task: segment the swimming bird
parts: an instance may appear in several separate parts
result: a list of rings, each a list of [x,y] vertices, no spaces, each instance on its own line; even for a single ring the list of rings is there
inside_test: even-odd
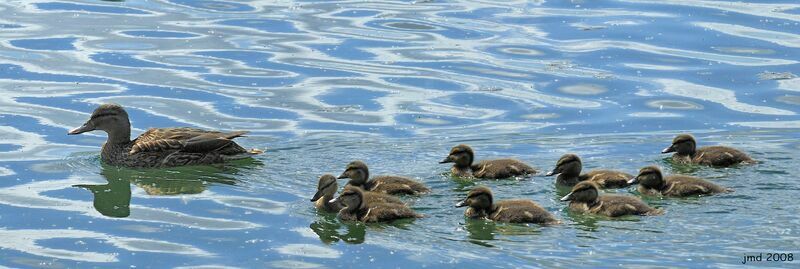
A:
[[[509,200],[494,202],[491,190],[485,186],[478,186],[470,191],[465,199],[457,204],[456,207],[468,207],[465,211],[464,215],[469,218],[483,218],[500,222],[523,223],[552,224],[558,223],[558,220],[550,213],[532,200],[521,199]]]
[[[246,150],[231,140],[243,136],[247,131],[219,132],[186,127],[170,128],[151,128],[135,139],[131,141],[131,126],[127,112],[119,104],[103,104],[94,110],[89,120],[83,125],[68,132],[70,136],[100,129],[108,134],[107,142],[103,144],[101,152],[101,159],[104,163],[117,166],[134,167],[167,167],[189,165],[199,165],[219,163],[229,160],[245,158],[262,152],[258,150]]]
[[[587,213],[601,215],[611,217],[616,217],[628,215],[659,215],[664,212],[660,209],[656,209],[652,208],[640,199],[634,196],[612,195],[599,195],[599,186],[594,182],[588,181],[584,181],[575,185],[570,193],[561,198],[561,201],[570,201],[569,206],[570,210],[581,213]]]
[[[345,171],[338,177],[340,179],[349,178],[348,185],[359,187],[367,191],[379,192],[393,195],[400,194],[418,195],[424,193],[430,192],[430,189],[420,182],[405,177],[395,176],[377,176],[369,180],[369,169],[365,163],[357,160],[348,164]]]
[[[696,177],[681,175],[673,175],[664,177],[662,172],[657,166],[648,166],[641,169],[636,177],[629,181],[630,184],[639,184],[638,189],[640,193],[648,195],[659,195],[677,197],[682,197],[704,195],[709,195],[719,193],[733,192],[733,190],[718,185]]]
[[[512,178],[512,177],[533,175],[537,172],[534,168],[518,160],[512,159],[504,159],[484,160],[474,164],[474,151],[467,145],[461,144],[452,148],[448,156],[439,163],[453,163],[451,170],[452,174],[459,177],[471,178],[496,179]]]
[[[675,152],[672,157],[673,162],[681,164],[697,164],[706,165],[714,167],[726,167],[741,164],[749,164],[757,162],[743,152],[734,148],[723,146],[707,146],[697,149],[694,137],[688,134],[680,134],[675,137],[670,146],[662,150],[662,154]]]
[[[558,160],[554,169],[546,174],[546,176],[558,175],[556,182],[561,185],[569,186],[573,186],[579,182],[584,181],[591,181],[596,183],[602,188],[622,188],[628,186],[628,180],[634,176],[623,172],[610,170],[593,170],[581,175],[582,165],[581,159],[576,154],[565,154]]]
[[[335,198],[330,202],[339,203],[342,208],[337,215],[341,220],[352,221],[358,221],[367,223],[372,222],[382,222],[408,218],[419,218],[424,217],[403,204],[374,202],[367,201],[364,197],[364,192],[361,188],[353,186],[346,186],[343,191],[338,197]]]
[[[315,202],[315,208],[328,212],[339,212],[342,208],[340,204],[335,202],[331,202],[334,198],[336,192],[338,188],[337,180],[335,176],[328,174],[320,176],[318,183],[317,191],[311,199],[311,202]],[[396,197],[381,193],[373,192],[364,192],[364,199],[370,202],[404,204],[401,200]]]

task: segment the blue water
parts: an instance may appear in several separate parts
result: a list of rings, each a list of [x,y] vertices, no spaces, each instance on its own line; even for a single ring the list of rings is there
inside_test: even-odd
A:
[[[190,1],[36,1],[0,2],[0,267],[23,268],[182,268],[455,267],[465,268],[490,267],[739,267],[744,255],[772,252],[800,254],[800,209],[795,167],[800,157],[800,4],[792,0],[748,1],[623,0],[619,1]],[[692,174],[737,190],[733,194],[685,199],[646,198],[647,202],[666,211],[665,216],[607,219],[570,213],[558,199],[566,192],[541,175],[525,180],[473,182],[450,179],[447,166],[438,164],[454,144],[470,143],[479,158],[516,157],[546,172],[564,152],[580,153],[585,169],[608,168],[635,173],[643,165],[658,164],[668,173]],[[219,166],[140,170],[102,166],[98,157],[104,133],[66,136],[67,130],[81,125],[99,103],[121,103],[130,114],[135,136],[151,127],[191,126],[209,129],[252,131],[248,137],[237,139],[242,146],[267,150],[257,158]],[[368,163],[373,174],[399,174],[422,180],[434,190],[431,195],[406,199],[425,219],[370,225],[339,222],[332,214],[317,213],[310,201],[321,173],[340,174],[347,163],[357,158]],[[462,209],[452,207],[476,184],[490,185],[498,199],[532,198],[564,222],[552,227],[506,224],[464,219]],[[670,165],[659,152],[680,132],[692,132],[702,145],[723,144],[738,147],[762,162],[756,165],[724,169]],[[747,265],[796,268],[798,262],[759,262]],[[633,188],[615,191],[635,196]]]

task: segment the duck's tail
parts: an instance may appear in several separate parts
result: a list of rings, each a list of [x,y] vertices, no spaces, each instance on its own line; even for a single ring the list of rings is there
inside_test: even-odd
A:
[[[644,214],[644,215],[649,216],[654,216],[663,215],[665,211],[663,209],[659,208],[655,208],[655,209],[649,211]]]
[[[245,136],[245,134],[249,133],[249,131],[233,131],[235,132],[224,133],[222,137],[228,139],[232,139]]]
[[[245,151],[241,153],[229,155],[222,155],[223,159],[226,161],[237,160],[249,158],[253,156],[258,155],[264,153],[264,150],[256,149],[250,149],[252,150]]]

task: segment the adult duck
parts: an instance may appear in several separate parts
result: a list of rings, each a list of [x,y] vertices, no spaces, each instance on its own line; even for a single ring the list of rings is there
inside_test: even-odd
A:
[[[103,104],[94,110],[89,120],[83,125],[68,132],[69,136],[97,130],[106,132],[108,137],[101,150],[101,159],[104,163],[117,166],[134,167],[168,167],[188,165],[202,165],[220,163],[229,160],[245,158],[262,152],[258,150],[247,150],[235,143],[233,139],[245,135],[247,131],[219,132],[186,127],[170,128],[151,128],[135,139],[131,140],[131,127],[128,115],[121,105],[113,104]]]

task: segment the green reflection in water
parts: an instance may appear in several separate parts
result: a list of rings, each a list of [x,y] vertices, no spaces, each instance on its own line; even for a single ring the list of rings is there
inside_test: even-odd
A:
[[[253,159],[238,161],[216,166],[200,166],[180,167],[165,169],[139,169],[111,166],[103,164],[100,174],[106,179],[107,184],[78,184],[72,186],[86,189],[92,192],[94,197],[93,204],[94,208],[101,214],[109,217],[122,218],[130,216],[130,204],[132,195],[131,184],[143,189],[148,195],[159,196],[198,194],[206,190],[211,184],[237,185],[237,181],[233,176],[244,170],[251,170],[263,165],[260,161]]]

